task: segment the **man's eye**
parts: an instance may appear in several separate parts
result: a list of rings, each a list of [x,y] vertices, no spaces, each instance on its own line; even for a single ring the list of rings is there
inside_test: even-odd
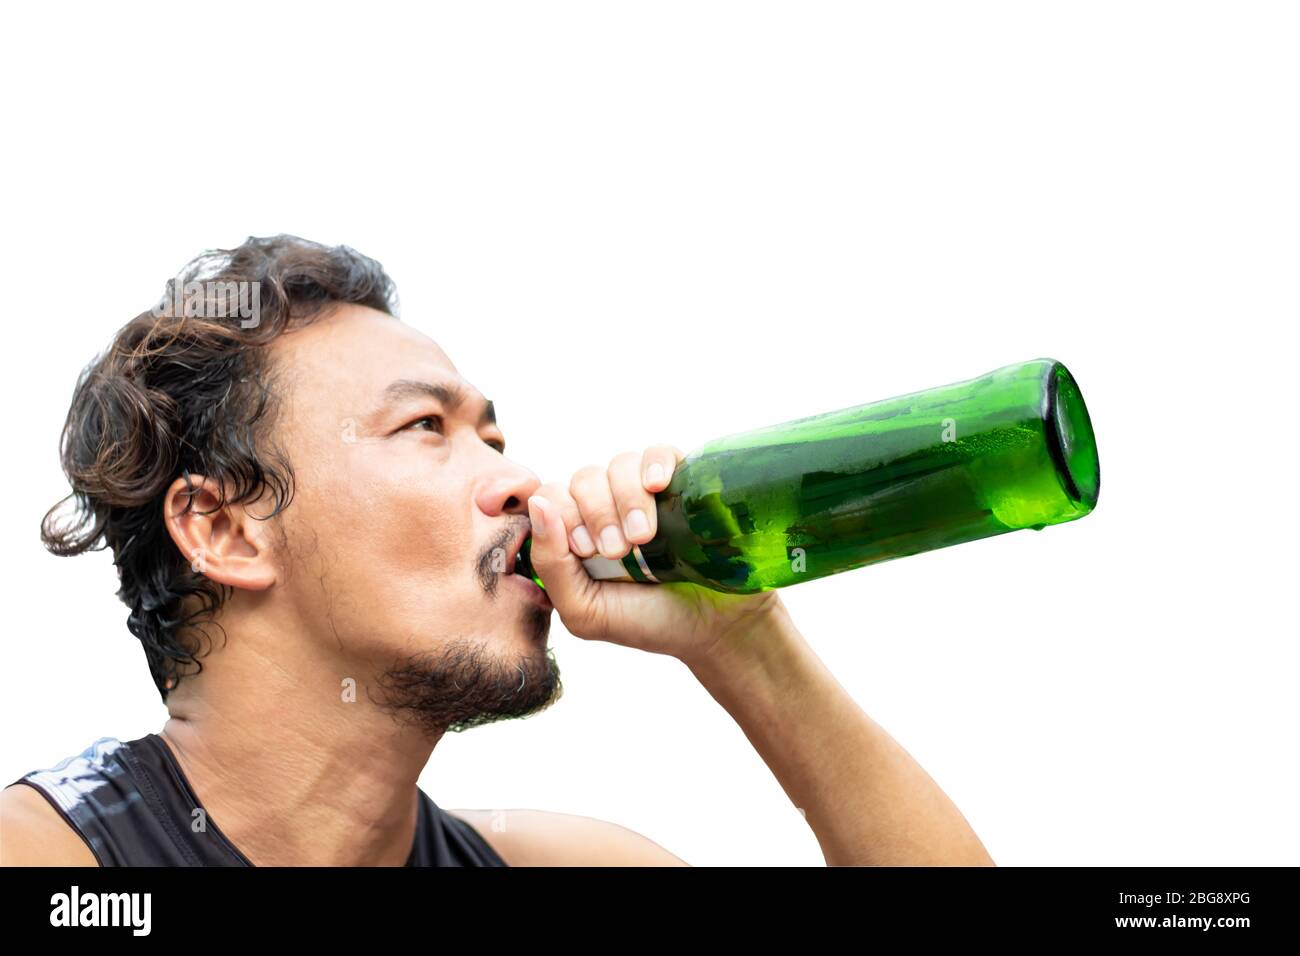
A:
[[[439,433],[443,430],[440,416],[425,416],[410,423],[405,427],[409,429],[433,431]]]

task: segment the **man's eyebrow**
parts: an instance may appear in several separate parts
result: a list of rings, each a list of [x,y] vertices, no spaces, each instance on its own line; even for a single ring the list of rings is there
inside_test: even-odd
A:
[[[410,397],[432,397],[441,403],[448,414],[454,413],[467,399],[467,393],[456,385],[404,379],[392,382],[385,389],[383,395],[385,405]],[[496,415],[493,401],[485,399],[485,406],[480,416],[479,425],[496,424]]]

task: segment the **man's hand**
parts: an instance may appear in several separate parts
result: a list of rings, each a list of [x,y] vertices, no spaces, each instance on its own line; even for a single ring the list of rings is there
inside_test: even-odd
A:
[[[659,585],[591,579],[580,561],[597,553],[612,559],[622,558],[634,545],[649,542],[658,530],[654,494],[666,487],[683,455],[675,447],[663,445],[649,448],[642,454],[629,452],[615,456],[607,469],[592,465],[577,471],[567,487],[547,483],[528,499],[533,537],[530,558],[566,628],[576,637],[606,641],[679,658],[689,664],[704,660],[743,638],[754,627],[784,610],[776,590],[747,595],[726,594],[688,583],[672,582]]]
[[[740,726],[815,833],[829,865],[985,865],[993,862],[966,820],[918,763],[856,704],[798,631],[775,590],[749,595],[732,595],[685,583],[649,584],[591,580],[580,561],[597,551],[617,559],[655,536],[654,493],[666,487],[682,455],[670,446],[656,446],[641,454],[617,455],[607,469],[588,466],[574,476],[568,488],[545,484],[528,500],[533,529],[532,561],[567,629],[577,637],[598,639],[679,657]]]

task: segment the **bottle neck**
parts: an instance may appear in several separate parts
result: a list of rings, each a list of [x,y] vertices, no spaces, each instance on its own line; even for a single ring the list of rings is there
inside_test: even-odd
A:
[[[592,579],[648,583],[661,583],[648,564],[640,547],[634,545],[631,551],[621,560],[615,560],[596,555],[582,560],[583,566]],[[532,564],[530,554],[532,541],[531,536],[524,541],[516,558],[515,567],[516,572],[528,577],[544,589],[544,585]]]

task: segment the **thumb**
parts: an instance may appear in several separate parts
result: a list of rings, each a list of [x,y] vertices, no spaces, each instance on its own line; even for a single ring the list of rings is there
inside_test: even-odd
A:
[[[531,563],[545,585],[547,594],[569,630],[582,629],[594,600],[595,583],[585,571],[578,556],[571,551],[568,542],[568,532],[558,506],[548,498],[534,494],[528,500],[528,505],[533,539],[529,555]]]

